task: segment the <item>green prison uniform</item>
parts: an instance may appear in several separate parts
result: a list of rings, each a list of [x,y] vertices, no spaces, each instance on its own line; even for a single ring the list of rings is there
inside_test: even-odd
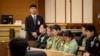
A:
[[[54,39],[54,37],[49,37],[47,41],[47,44],[46,49],[50,50]]]
[[[82,46],[86,47],[84,46],[86,46],[86,42],[87,38],[85,38],[87,37],[83,38],[82,42]]]
[[[64,45],[65,41],[60,39],[59,40],[56,47],[57,51],[63,51],[64,49]]]
[[[58,50],[56,49],[57,43],[59,40],[60,39],[56,36],[55,36],[51,47],[50,50]]]
[[[78,48],[78,45],[75,39],[72,39],[68,44],[67,41],[64,45],[64,52],[67,53],[75,54]]]

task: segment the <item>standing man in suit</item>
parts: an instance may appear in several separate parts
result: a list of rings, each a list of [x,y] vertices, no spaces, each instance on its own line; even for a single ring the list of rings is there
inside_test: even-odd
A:
[[[27,34],[26,35],[26,39],[29,41],[36,40],[39,34],[39,28],[41,24],[44,24],[44,21],[42,17],[38,15],[37,14],[37,6],[35,4],[31,4],[29,8],[30,8],[30,13],[32,14],[28,16],[25,21],[25,27]]]

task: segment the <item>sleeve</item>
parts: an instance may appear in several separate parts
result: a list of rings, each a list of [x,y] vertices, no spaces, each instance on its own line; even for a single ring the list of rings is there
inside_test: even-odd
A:
[[[48,36],[45,36],[45,38],[43,42],[40,47],[41,48],[43,49],[46,48]]]
[[[73,43],[73,44],[70,45],[69,47],[70,47],[68,51],[68,53],[70,53],[75,54],[78,48],[78,46],[77,45]]]
[[[82,46],[82,42],[85,37],[83,36],[81,36],[81,38],[78,43],[79,46]]]
[[[25,30],[29,33],[31,33],[31,30],[29,28],[29,22],[28,18],[26,18],[25,23]]]
[[[47,42],[46,49],[50,49],[52,45],[51,37],[50,36],[47,40]]]
[[[56,45],[56,49],[59,51],[60,46],[61,42],[59,40]]]

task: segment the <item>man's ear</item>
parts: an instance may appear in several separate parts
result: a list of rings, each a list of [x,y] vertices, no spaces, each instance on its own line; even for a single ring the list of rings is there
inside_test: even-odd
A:
[[[60,30],[57,30],[58,33]]]
[[[94,31],[90,31],[92,32],[93,35],[94,33]]]

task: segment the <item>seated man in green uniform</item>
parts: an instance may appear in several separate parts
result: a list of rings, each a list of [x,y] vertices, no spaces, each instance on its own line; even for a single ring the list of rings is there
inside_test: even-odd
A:
[[[86,29],[87,25],[83,25],[82,28],[82,35],[80,41],[78,43],[79,46],[84,46],[85,48],[86,44],[86,38],[87,40],[86,35]]]
[[[65,43],[63,35],[64,31],[60,31],[60,33],[59,31],[57,35],[59,39],[59,41],[58,39],[57,46],[56,47],[57,51],[63,51],[64,49],[64,43]]]
[[[67,53],[75,54],[78,48],[78,45],[75,39],[74,39],[73,35],[71,31],[65,31],[63,35],[66,43],[64,45],[64,52]]]
[[[52,31],[52,26],[48,26],[50,27],[47,27],[47,34],[49,38],[48,37],[46,49],[48,49],[48,51],[51,47],[53,42],[53,37],[54,39]]]
[[[61,28],[59,25],[53,25],[52,27],[53,39],[52,45],[50,49],[51,50],[58,50],[56,49],[57,43],[59,39],[57,36],[58,32],[62,29]]]

